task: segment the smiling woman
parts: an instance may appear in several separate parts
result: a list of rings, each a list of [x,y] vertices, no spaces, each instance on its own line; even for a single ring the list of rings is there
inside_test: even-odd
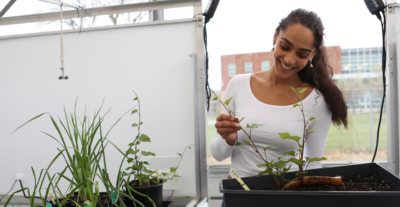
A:
[[[263,125],[250,133],[256,149],[269,148],[265,155],[270,161],[287,160],[290,156],[281,156],[298,145],[282,140],[277,132],[287,131],[291,135],[302,137],[306,130],[317,130],[312,134],[310,134],[304,147],[304,157],[320,157],[324,155],[326,139],[331,122],[337,125],[344,125],[347,129],[347,108],[342,93],[331,79],[332,67],[327,65],[326,54],[323,43],[323,23],[316,13],[302,9],[296,9],[286,17],[282,19],[273,37],[275,47],[273,57],[272,69],[255,73],[238,75],[231,79],[225,92],[224,98],[229,100],[229,108],[236,116],[231,117],[223,107],[215,125],[217,132],[211,142],[210,147],[213,156],[216,160],[221,161],[231,156],[231,168],[241,177],[254,176],[266,169],[256,167],[263,162],[250,145],[235,147],[235,143],[249,140],[245,132],[241,131],[242,126],[252,126],[255,122]],[[294,94],[291,87],[298,91],[302,91],[302,101],[304,114],[293,108],[293,104],[299,103],[299,97]],[[321,161],[309,164],[308,169],[322,167]],[[306,123],[302,121],[316,116],[320,121],[314,120]],[[286,165],[291,170],[298,170],[294,167],[290,168],[290,163]]]

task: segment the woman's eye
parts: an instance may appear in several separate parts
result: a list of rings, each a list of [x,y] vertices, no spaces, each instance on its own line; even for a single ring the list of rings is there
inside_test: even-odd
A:
[[[302,58],[307,58],[309,56],[305,55],[299,54],[299,57]]]
[[[283,47],[281,44],[281,48],[286,51],[290,49],[289,48]]]

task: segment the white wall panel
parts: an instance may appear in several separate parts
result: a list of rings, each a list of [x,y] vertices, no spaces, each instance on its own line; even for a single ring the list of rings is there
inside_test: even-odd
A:
[[[142,150],[155,152],[157,156],[175,156],[187,146],[194,143],[194,103],[193,62],[189,55],[196,50],[195,39],[195,22],[188,22],[151,26],[133,27],[64,34],[65,50],[65,74],[69,76],[69,80],[60,80],[60,35],[56,34],[0,40],[0,184],[0,194],[6,193],[13,184],[15,173],[25,173],[24,185],[33,188],[33,176],[31,172],[31,166],[37,171],[46,167],[57,153],[58,143],[40,132],[41,131],[57,134],[47,115],[29,124],[12,135],[15,129],[29,119],[43,112],[48,112],[55,116],[59,115],[63,117],[63,106],[72,111],[76,98],[78,98],[78,110],[82,115],[85,105],[91,115],[99,107],[105,97],[103,112],[113,107],[105,120],[104,129],[109,128],[125,111],[134,106],[132,89],[136,91],[141,99],[143,128],[141,132],[150,136],[152,143],[144,143],[140,146]],[[181,177],[179,190],[175,191],[174,196],[195,196],[195,183],[194,148],[187,151],[179,170]],[[136,129],[129,126],[137,121],[136,117],[128,115],[114,128],[109,138],[123,150],[128,149],[128,143],[135,139]],[[106,151],[108,169],[112,180],[115,180],[117,172],[122,156],[110,145]],[[60,158],[51,169],[52,173],[61,171],[65,165]],[[68,183],[64,182],[61,187],[66,187]],[[14,191],[20,188],[15,186]]]

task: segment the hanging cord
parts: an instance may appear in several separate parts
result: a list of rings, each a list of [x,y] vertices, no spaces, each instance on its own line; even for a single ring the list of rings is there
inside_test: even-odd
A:
[[[380,20],[382,29],[383,44],[382,51],[382,69],[383,89],[383,95],[381,105],[379,121],[378,125],[377,134],[376,145],[374,155],[372,161],[373,162],[374,162],[377,152],[379,140],[379,135],[381,122],[384,104],[386,93],[386,79],[385,75],[386,67],[386,50],[385,43],[386,23],[386,19],[384,11],[380,11],[382,12],[384,21],[382,23],[382,19],[380,13],[377,13],[376,15],[379,20]]]
[[[0,204],[1,202],[1,201],[7,194],[11,192],[14,187],[15,183],[19,180],[15,180],[15,182],[13,184],[11,189],[5,194],[0,198]]]
[[[209,84],[208,75],[209,69],[208,62],[209,64],[208,56],[207,41],[207,37],[206,24],[207,24],[209,20],[210,19],[206,17],[205,24],[204,22],[203,34],[205,49],[205,76],[206,74],[205,81],[205,86],[206,98],[207,98],[206,102],[207,112],[209,111],[210,106],[211,90]]]
[[[64,58],[64,48],[63,33],[63,21],[62,12],[63,12],[62,10],[63,4],[60,5],[60,9],[61,25],[61,36],[60,40],[61,48],[61,63],[62,77],[64,77],[64,64],[63,66]]]
[[[22,191],[25,198],[29,199],[31,197],[26,196],[25,191]],[[19,180],[21,188],[22,190],[24,188],[22,184],[22,182],[23,181]],[[35,195],[34,199],[35,198],[43,200],[42,199],[41,197],[36,197]]]
[[[174,192],[174,189],[171,194],[167,200],[168,202],[169,200],[172,196]]]

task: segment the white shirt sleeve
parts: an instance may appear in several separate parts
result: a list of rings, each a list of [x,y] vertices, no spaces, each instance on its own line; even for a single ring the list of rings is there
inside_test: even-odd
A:
[[[214,159],[218,161],[222,161],[228,158],[232,155],[235,145],[232,146],[228,145],[226,141],[216,132],[213,139],[211,140],[210,145],[211,152]],[[235,96],[236,82],[237,76],[234,76],[229,82],[225,92],[223,100],[224,102],[231,97],[233,97],[231,101],[230,102],[229,106],[232,111],[235,111],[236,107],[235,106]],[[221,104],[221,114],[229,114],[225,108]]]
[[[332,115],[328,108],[327,104],[323,99],[319,99],[320,103],[314,117],[319,118],[319,120],[314,120],[310,127],[310,130],[317,130],[310,134],[306,142],[304,152],[304,157],[314,158],[315,157],[321,158],[324,154],[326,141],[328,132],[331,124],[331,117]],[[307,170],[308,169],[321,168],[323,162],[319,161],[309,163]]]

